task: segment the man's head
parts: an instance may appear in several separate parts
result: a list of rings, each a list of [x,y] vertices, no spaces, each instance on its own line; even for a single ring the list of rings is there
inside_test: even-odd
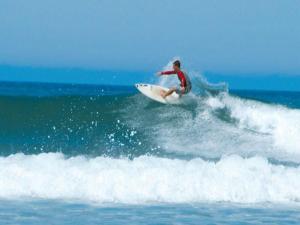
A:
[[[179,60],[177,60],[173,62],[173,69],[175,70],[179,70],[181,65],[181,64]]]

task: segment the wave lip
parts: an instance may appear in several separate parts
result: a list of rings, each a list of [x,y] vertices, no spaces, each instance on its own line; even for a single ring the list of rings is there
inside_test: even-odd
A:
[[[0,158],[0,198],[10,199],[23,198],[70,199],[103,203],[116,203],[139,204],[160,202],[167,203],[183,203],[208,201],[212,202],[223,201],[242,203],[273,202],[298,202],[300,198],[300,167],[288,167],[281,165],[273,165],[264,158],[259,157],[245,158],[234,155],[223,158],[216,162],[205,161],[199,158],[188,160],[171,159],[143,156],[133,160],[98,157],[90,159],[80,156],[67,159],[60,153],[47,153],[36,155],[28,155],[18,154]]]
[[[299,139],[300,133],[300,109],[291,109],[280,105],[268,104],[252,100],[247,100],[236,97],[233,97],[229,95],[223,95],[216,97],[212,97],[207,100],[207,103],[212,109],[225,108],[225,107],[229,109],[231,118],[237,120],[240,128],[244,128],[258,132],[262,134],[267,134],[271,136],[273,140],[273,146],[277,149],[290,154],[299,155],[300,151]]]

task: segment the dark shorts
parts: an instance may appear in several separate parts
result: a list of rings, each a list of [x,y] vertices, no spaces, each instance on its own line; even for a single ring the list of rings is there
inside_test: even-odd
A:
[[[180,86],[176,88],[175,92],[180,95],[186,94],[190,92],[191,88],[191,87],[188,86],[184,88],[186,89],[182,90],[182,87]]]

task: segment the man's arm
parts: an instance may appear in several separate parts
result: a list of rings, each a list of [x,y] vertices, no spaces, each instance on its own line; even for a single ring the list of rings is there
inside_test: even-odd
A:
[[[160,75],[167,75],[176,74],[176,72],[174,71],[164,71],[160,73],[162,74]]]
[[[187,83],[186,84],[186,79],[184,74],[181,70],[178,74],[181,85],[181,87],[186,87]]]

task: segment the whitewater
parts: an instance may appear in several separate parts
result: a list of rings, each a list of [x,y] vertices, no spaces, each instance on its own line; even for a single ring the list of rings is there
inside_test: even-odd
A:
[[[22,154],[14,155],[0,160],[0,173],[1,181],[0,198],[22,198],[70,199],[106,203],[125,203],[130,204],[161,203],[177,203],[223,201],[242,203],[275,202],[291,202],[300,200],[300,178],[300,167],[287,167],[280,165],[273,165],[263,158],[255,157],[245,159],[237,155],[225,157],[215,162],[206,161],[199,158],[188,160],[171,159],[143,156],[131,160],[127,159],[115,159],[100,157],[89,159],[79,156],[66,159],[61,153],[50,153],[33,156],[26,156]]]

